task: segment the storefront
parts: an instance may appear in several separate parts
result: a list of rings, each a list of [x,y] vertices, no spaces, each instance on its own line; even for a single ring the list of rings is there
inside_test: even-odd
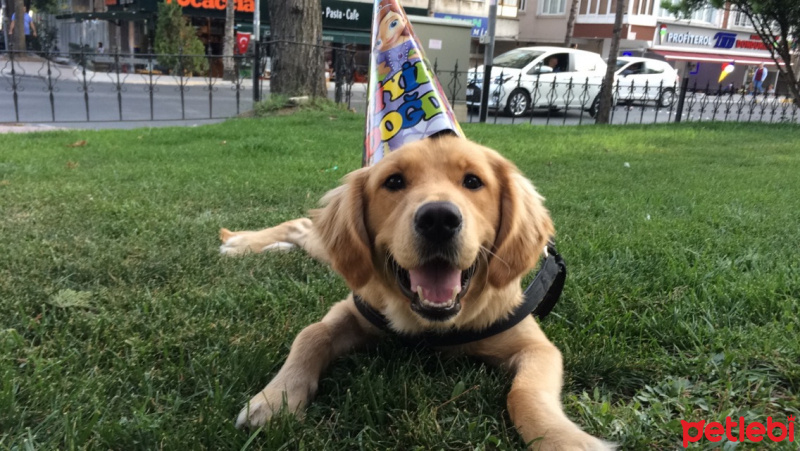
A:
[[[175,2],[182,7],[184,16],[189,17],[209,55],[221,55],[223,51],[226,0],[105,0],[107,11],[101,12],[64,14],[58,18],[80,21],[106,20],[115,24],[115,35],[106,47],[117,49],[124,53],[145,53],[153,46],[158,3],[162,1]],[[326,59],[332,59],[331,53],[336,49],[346,47],[351,51],[367,54],[369,49],[373,4],[335,0],[321,0],[323,34],[322,42],[327,48]],[[235,4],[235,30],[243,32],[252,32],[253,16],[255,9],[254,0],[234,0]],[[268,5],[266,0],[260,0],[261,41],[268,41],[270,34]],[[427,10],[420,8],[405,8],[408,15],[427,15]],[[212,73],[218,72],[212,67]]]
[[[752,79],[754,72],[762,62],[769,73],[763,86],[778,86],[778,71],[774,60],[758,35],[751,33],[732,30],[668,23],[659,23],[655,28],[648,52],[653,56],[665,59],[673,64],[683,76],[689,76],[690,86],[709,87],[717,90],[720,84],[728,88],[739,89],[746,86]],[[723,68],[733,65],[733,70],[728,69],[723,75]]]

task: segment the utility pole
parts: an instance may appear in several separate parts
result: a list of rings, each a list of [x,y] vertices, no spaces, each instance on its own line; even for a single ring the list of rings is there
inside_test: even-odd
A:
[[[261,66],[262,65],[260,51],[260,0],[255,0],[254,5],[253,28],[252,36],[254,53],[253,58],[252,78],[253,84],[253,99],[254,103],[261,100],[260,86]]]
[[[488,25],[485,37],[488,41],[484,50],[484,72],[482,88],[479,121],[484,124],[487,120],[489,92],[491,88],[491,79],[492,67],[495,39],[495,28],[497,16],[497,0],[490,0]]]

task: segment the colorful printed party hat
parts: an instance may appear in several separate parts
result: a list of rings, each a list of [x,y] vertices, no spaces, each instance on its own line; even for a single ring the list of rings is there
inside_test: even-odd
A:
[[[442,133],[450,133],[463,136],[462,131],[444,94],[443,90],[424,55],[422,48],[403,9],[396,0],[375,0],[372,27],[372,49],[370,61],[365,144],[362,162],[365,167],[378,162],[385,154],[397,149],[404,144]]]

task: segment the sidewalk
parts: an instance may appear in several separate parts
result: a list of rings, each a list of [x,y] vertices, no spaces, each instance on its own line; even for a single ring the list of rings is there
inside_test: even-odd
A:
[[[232,87],[235,83],[218,78],[198,77],[181,77],[170,75],[154,75],[131,73],[119,73],[119,83],[144,85],[151,84],[177,86],[181,84],[188,86],[199,86]],[[34,78],[46,81],[48,77],[48,60],[37,56],[30,56],[21,58],[14,58],[13,69],[15,77],[23,77]],[[58,81],[70,81],[83,82],[84,76],[82,68],[75,63],[63,64],[49,61],[50,77]],[[85,78],[87,83],[117,83],[117,73],[97,72],[86,69]],[[10,78],[12,74],[12,64],[7,55],[0,55],[0,76]],[[246,78],[241,81],[242,87],[252,87],[252,79]]]
[[[56,127],[48,125],[38,124],[18,124],[0,123],[0,134],[13,133],[24,133],[35,132],[52,131],[65,130],[64,128]]]

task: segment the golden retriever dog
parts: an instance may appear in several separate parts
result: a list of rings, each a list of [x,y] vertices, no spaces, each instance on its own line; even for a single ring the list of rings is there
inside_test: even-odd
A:
[[[354,296],[385,317],[391,331],[409,336],[439,331],[479,331],[505,318],[522,302],[521,278],[535,267],[554,228],[541,196],[515,166],[494,151],[459,137],[443,136],[408,144],[384,157],[378,164],[349,173],[343,184],[324,195],[321,208],[312,212],[312,219],[296,219],[265,230],[250,232],[221,231],[222,254],[235,254],[299,246],[343,276],[352,293],[334,305],[321,321],[304,328],[294,341],[285,364],[263,390],[252,398],[238,415],[236,426],[261,426],[283,407],[300,416],[316,392],[321,372],[337,357],[366,345],[386,333],[366,319],[356,307]],[[514,376],[507,402],[509,415],[525,442],[535,450],[610,450],[613,446],[584,432],[564,414],[560,400],[562,384],[562,357],[530,314],[523,321],[497,335],[441,350],[465,353],[506,368]]]

